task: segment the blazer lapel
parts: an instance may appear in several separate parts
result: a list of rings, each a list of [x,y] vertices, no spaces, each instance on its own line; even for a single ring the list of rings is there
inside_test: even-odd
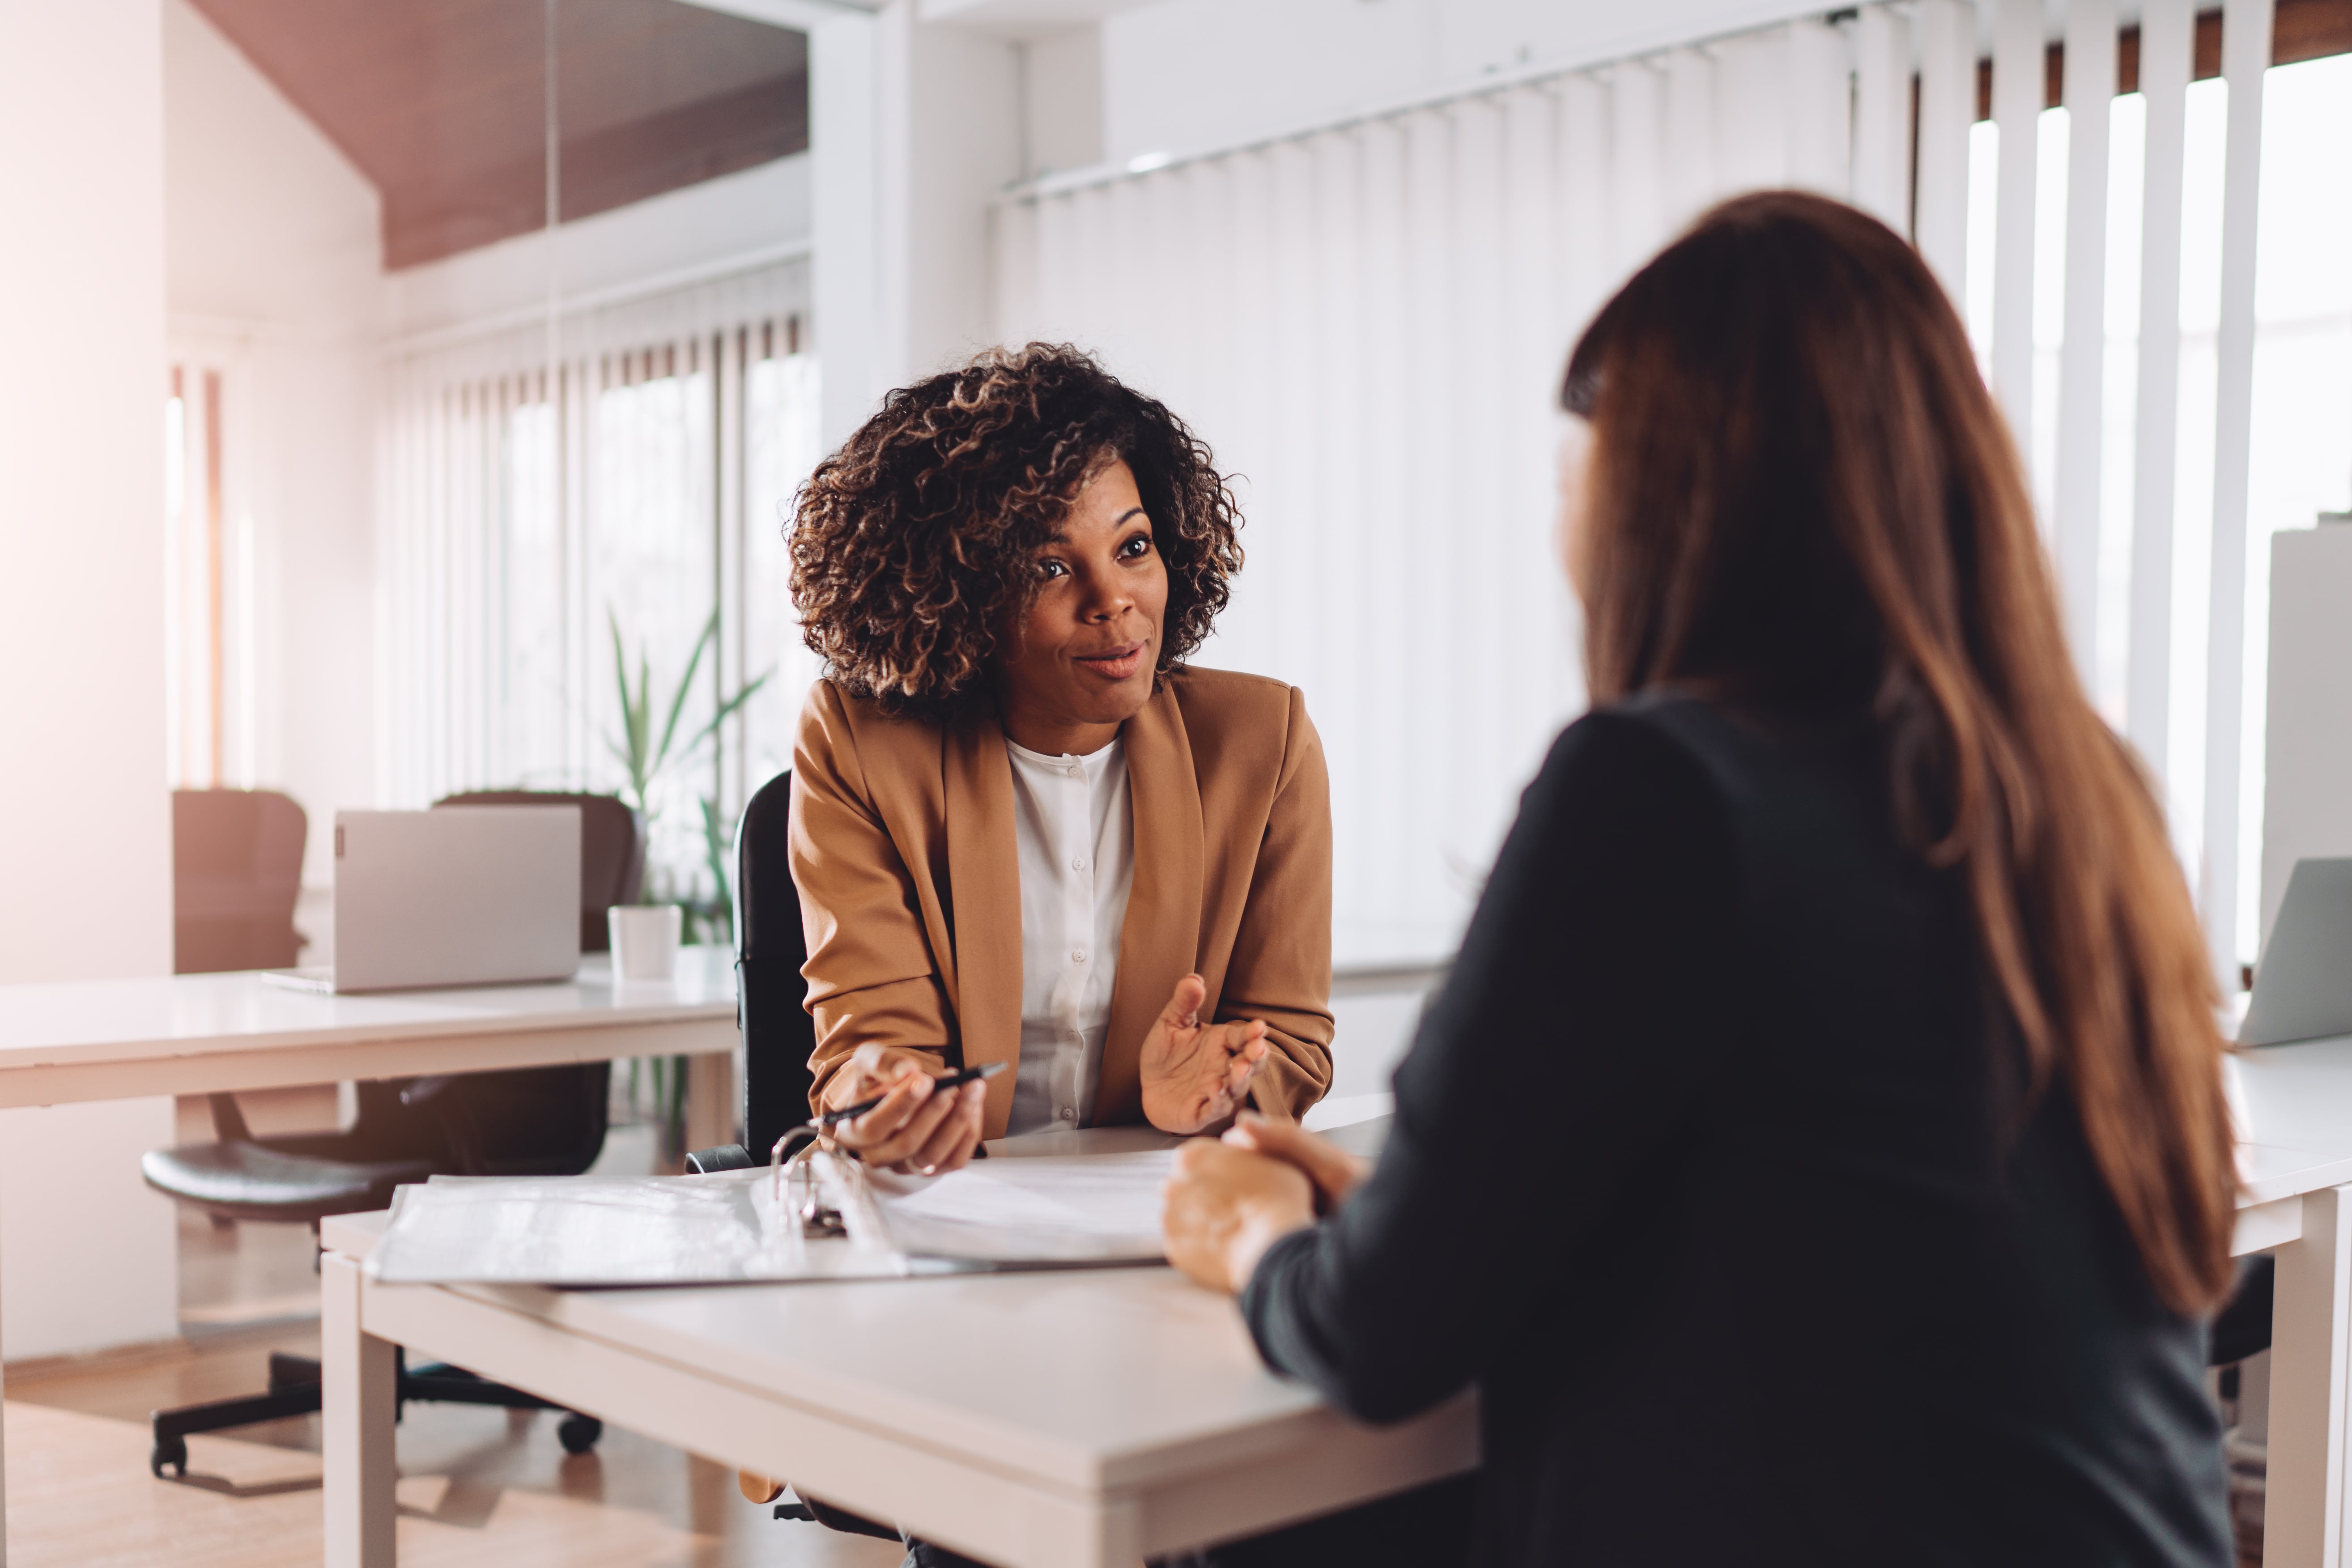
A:
[[[1134,875],[1121,936],[1119,956],[1093,1117],[1096,1125],[1140,1121],[1139,1045],[1168,1002],[1177,982],[1197,964],[1204,857],[1201,800],[1190,744],[1175,694],[1164,685],[1124,730],[1133,820]]]
[[[944,788],[955,971],[954,987],[964,1067],[1003,1062],[1017,1069],[1021,1036],[1022,963],[1020,886],[1010,764],[1001,729],[992,718],[951,725],[944,735]],[[1003,1073],[988,1081],[985,1134],[1003,1137],[1012,1108],[1015,1073]]]

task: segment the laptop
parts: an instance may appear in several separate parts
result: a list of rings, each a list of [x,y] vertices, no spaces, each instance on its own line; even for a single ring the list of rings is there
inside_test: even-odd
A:
[[[446,806],[419,811],[341,811],[334,817],[333,965],[264,973],[266,979],[291,988],[335,994],[566,980],[575,976],[580,964],[581,810],[568,805]]]
[[[2352,858],[2309,858],[2296,861],[2255,973],[2254,984],[2239,1035],[2240,1045],[2264,1046],[2352,1035]]]

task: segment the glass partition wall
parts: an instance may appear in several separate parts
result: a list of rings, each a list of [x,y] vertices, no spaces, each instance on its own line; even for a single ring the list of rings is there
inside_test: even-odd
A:
[[[419,806],[457,790],[513,787],[624,794],[652,823],[647,894],[686,903],[705,937],[728,931],[722,850],[745,795],[782,765],[805,674],[783,593],[782,513],[814,458],[817,371],[807,304],[807,51],[804,35],[674,0],[421,0],[392,8],[341,0],[166,0],[173,348],[165,373],[172,784],[285,789],[321,825],[339,806]],[[307,881],[331,881],[314,849]]]
[[[163,0],[169,352],[163,374],[170,785],[279,790],[307,812],[303,961],[331,961],[332,815],[341,808],[419,808],[457,791],[513,788],[621,795],[649,821],[646,898],[686,905],[691,939],[730,939],[732,826],[748,794],[788,763],[791,728],[812,673],[785,596],[782,526],[790,497],[815,460],[818,370],[808,302],[808,49],[804,34],[676,0]],[[622,1099],[669,1119],[676,1074],[619,1073]]]

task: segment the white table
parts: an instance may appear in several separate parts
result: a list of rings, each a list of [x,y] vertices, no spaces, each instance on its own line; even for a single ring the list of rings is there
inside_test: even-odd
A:
[[[1460,1471],[1475,1455],[1475,1404],[1466,1397],[1392,1429],[1360,1428],[1262,1369],[1232,1306],[1163,1269],[866,1283],[578,1293],[541,1289],[379,1286],[359,1268],[382,1217],[330,1221],[324,1235],[327,1561],[337,1568],[384,1568],[393,1562],[392,1347],[405,1343],[723,1462],[789,1478],[829,1500],[1019,1568],[1097,1568],[1265,1528]],[[2234,1252],[2278,1255],[2265,1552],[2267,1568],[2347,1568],[2343,1547],[2352,1345],[2352,1037],[2234,1056],[2226,1069],[2241,1131],[2242,1192]]]
[[[590,954],[572,982],[335,996],[289,989],[245,973],[0,986],[0,1108],[279,1087],[646,1056],[731,1051],[737,1035],[732,950],[721,947],[683,948],[674,982],[615,984],[604,954]]]
[[[1415,1420],[1380,1429],[1341,1418],[1308,1389],[1265,1372],[1233,1305],[1164,1267],[918,1279],[612,1291],[378,1284],[360,1268],[386,1216],[331,1219],[322,1228],[326,1561],[336,1568],[385,1568],[394,1562],[394,1346],[406,1345],[724,1463],[780,1476],[827,1500],[996,1563],[1025,1568],[1133,1568],[1144,1557],[1257,1531],[1466,1470],[1477,1462],[1476,1400],[1465,1394]],[[1022,1141],[1036,1152],[1136,1146],[1129,1129]]]
[[[249,973],[0,986],[0,1108],[247,1089],[661,1055],[689,1055],[688,1146],[731,1139],[731,1052],[737,1039],[735,976],[730,949],[685,948],[674,982],[614,984],[604,955],[589,955],[578,977],[566,983],[341,996],[287,990]],[[0,1513],[0,1568],[5,1564],[5,1513]]]
[[[2264,1532],[2265,1568],[2344,1568],[2347,1463],[2347,1375],[2352,1370],[2347,1324],[2352,1321],[2352,1037],[2248,1050],[2231,1057],[2226,1070],[2241,1142],[2238,1161],[2243,1184],[2235,1252],[2274,1251],[2277,1259]]]

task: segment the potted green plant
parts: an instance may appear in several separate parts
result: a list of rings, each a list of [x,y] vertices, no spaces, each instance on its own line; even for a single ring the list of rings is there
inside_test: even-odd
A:
[[[721,726],[761,689],[772,672],[764,672],[730,694],[721,692],[709,717],[681,740],[680,732],[700,664],[717,642],[719,618],[715,612],[707,621],[665,703],[656,700],[649,651],[641,647],[633,662],[615,614],[608,607],[621,724],[619,735],[607,737],[608,748],[625,773],[621,795],[640,814],[650,843],[665,800],[659,785],[671,771],[693,760],[719,736]],[[709,900],[661,896],[677,891],[660,867],[650,864],[640,903],[676,906],[685,941],[731,939],[731,889],[726,871],[726,835],[716,800],[700,795],[706,857],[715,882]],[[664,1160],[674,1163],[683,1150],[686,1058],[631,1061],[628,1073],[630,1101],[640,1104],[641,1069],[649,1076]]]

